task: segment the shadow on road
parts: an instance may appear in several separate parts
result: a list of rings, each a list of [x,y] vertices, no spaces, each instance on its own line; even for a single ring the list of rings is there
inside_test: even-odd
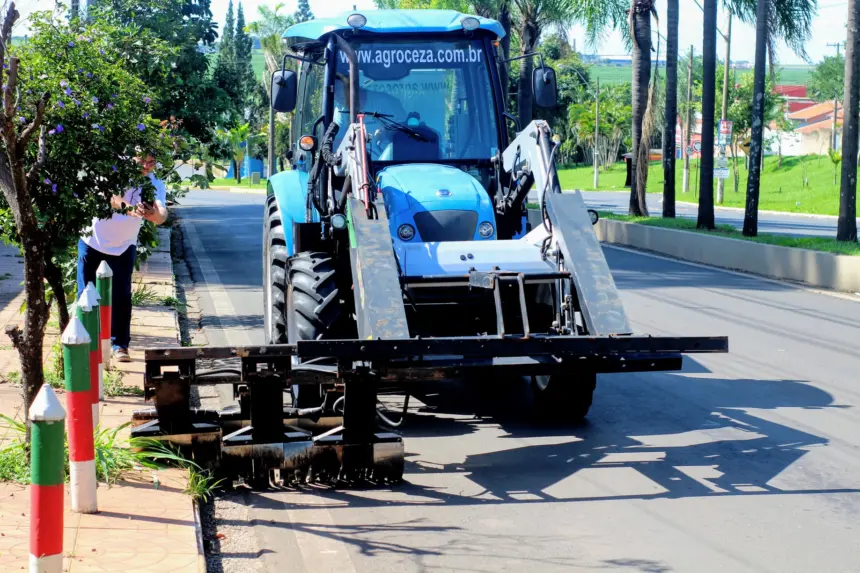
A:
[[[359,495],[347,490],[313,488],[314,495],[330,500],[332,507],[366,507],[425,504],[472,505],[712,496],[860,492],[860,489],[819,487],[786,490],[771,482],[814,447],[826,446],[828,440],[770,419],[773,410],[787,408],[818,409],[847,407],[834,405],[830,394],[798,380],[731,380],[656,373],[600,377],[591,422],[576,428],[541,424],[531,411],[529,391],[524,383],[507,382],[508,386],[487,393],[488,384],[456,384],[419,396],[426,406],[409,415],[403,433],[407,451],[406,483],[394,489],[398,496],[374,495],[375,489]],[[410,438],[469,435],[490,424],[497,424],[504,434],[496,439],[511,443],[509,448],[467,454],[461,463],[436,463],[432,454],[410,452]]]

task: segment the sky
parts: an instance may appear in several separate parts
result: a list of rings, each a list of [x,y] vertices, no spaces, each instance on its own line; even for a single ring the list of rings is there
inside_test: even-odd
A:
[[[818,0],[818,13],[813,22],[812,37],[805,47],[812,63],[818,62],[826,55],[835,54],[835,48],[826,44],[845,41],[848,0]],[[702,13],[694,0],[680,0],[680,19],[679,44],[682,51],[688,50],[691,43],[697,53],[701,53],[702,23]],[[569,37],[575,40],[577,48],[582,53],[597,53],[607,55],[625,54],[624,44],[618,32],[610,34],[597,46],[587,46],[583,29],[577,26],[569,30]],[[732,60],[754,61],[755,32],[753,27],[734,20],[733,25]],[[373,0],[310,0],[311,9],[317,17],[333,16],[356,7],[360,10],[374,8]],[[56,0],[24,0],[18,8],[25,19],[32,11],[50,9]],[[247,22],[253,21],[259,6],[264,5],[274,6],[279,0],[243,0]],[[807,63],[782,44],[777,49],[777,61],[787,65]],[[212,11],[219,23],[223,24],[228,0],[212,0]],[[666,0],[657,0],[657,10],[661,17],[660,24],[661,33],[665,36],[666,29],[665,14]],[[284,11],[291,12],[295,10],[298,0],[286,0]],[[721,59],[725,49],[723,41],[718,37],[718,54]],[[26,34],[25,22],[16,27],[15,34]],[[725,13],[721,10],[719,20],[721,29],[725,29]]]

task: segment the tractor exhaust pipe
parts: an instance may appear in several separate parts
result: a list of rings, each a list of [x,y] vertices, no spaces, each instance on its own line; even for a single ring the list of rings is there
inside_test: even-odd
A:
[[[350,87],[349,99],[350,105],[350,124],[355,123],[359,107],[358,64],[357,57],[350,44],[337,34],[332,34],[339,50],[343,51],[347,58],[349,63]]]

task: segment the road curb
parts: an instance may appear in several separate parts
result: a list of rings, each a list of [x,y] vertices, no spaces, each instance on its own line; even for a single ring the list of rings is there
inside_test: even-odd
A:
[[[624,246],[657,253],[682,260],[764,276],[774,279],[801,283],[814,287],[847,292],[860,292],[860,257],[828,253],[799,248],[778,246],[681,230],[668,229],[613,220],[601,219],[594,228],[599,240],[604,243]]]
[[[203,533],[199,505],[196,501],[192,501],[194,519],[195,539],[196,537],[197,552],[196,565],[197,573],[207,573],[207,565],[203,542]]]
[[[265,189],[254,189],[234,187],[211,187],[207,190],[240,194],[265,195],[268,193]]]
[[[783,211],[763,210],[759,209],[757,213],[771,215],[795,217],[801,218],[824,219],[836,221],[838,220],[838,216],[818,214],[803,213]],[[715,209],[728,210],[743,213],[745,212],[745,208],[729,207],[718,205],[714,205]],[[680,204],[689,206],[698,207],[698,203],[689,202],[676,200],[676,204]]]

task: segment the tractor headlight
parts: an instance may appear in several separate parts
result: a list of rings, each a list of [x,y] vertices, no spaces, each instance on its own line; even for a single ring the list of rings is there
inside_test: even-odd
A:
[[[409,224],[402,224],[398,229],[398,234],[399,238],[405,241],[409,241],[413,239],[415,235],[415,230],[413,226]]]
[[[478,228],[478,232],[480,237],[486,239],[492,237],[494,233],[494,229],[493,225],[489,222],[484,221],[480,224]]]
[[[342,230],[347,228],[347,221],[345,215],[341,214],[342,213],[338,213],[331,216],[331,224],[334,229],[338,230]]]

